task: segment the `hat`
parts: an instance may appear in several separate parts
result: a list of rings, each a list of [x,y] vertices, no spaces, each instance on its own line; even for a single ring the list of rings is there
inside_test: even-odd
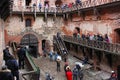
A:
[[[6,70],[7,68],[6,64],[5,66],[4,64],[2,67],[2,70]]]
[[[116,71],[111,71],[111,73],[114,73]]]
[[[70,70],[70,66],[68,66],[67,65],[66,70]]]
[[[6,48],[9,48],[9,46],[6,46]]]

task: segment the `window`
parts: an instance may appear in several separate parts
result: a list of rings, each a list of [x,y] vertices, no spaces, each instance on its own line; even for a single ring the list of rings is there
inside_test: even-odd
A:
[[[30,6],[31,0],[26,0],[26,6]]]
[[[26,19],[25,24],[26,27],[31,27],[31,19]]]

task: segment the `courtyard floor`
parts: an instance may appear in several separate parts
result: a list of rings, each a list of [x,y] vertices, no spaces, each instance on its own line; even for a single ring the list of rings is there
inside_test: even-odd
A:
[[[33,59],[35,63],[40,69],[40,80],[45,80],[46,74],[47,73],[51,73],[49,74],[55,78],[55,80],[66,80],[64,69],[64,64],[65,64],[62,60],[61,63],[61,72],[57,72],[56,69],[56,62],[54,61],[50,61],[49,56],[45,57],[41,56],[43,57],[33,58]],[[84,71],[84,79],[82,80],[107,80],[109,77],[110,75],[111,74],[103,71],[95,71],[87,69],[87,67],[90,67],[90,65],[85,65],[84,68],[85,66],[83,73]],[[71,55],[67,56],[69,57],[68,59],[68,63],[70,66],[72,70],[75,65],[75,62],[82,62]]]

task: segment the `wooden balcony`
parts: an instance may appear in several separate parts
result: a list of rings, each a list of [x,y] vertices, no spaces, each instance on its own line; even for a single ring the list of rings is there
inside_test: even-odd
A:
[[[63,36],[63,40],[66,42],[73,44],[74,44],[85,47],[97,50],[106,52],[116,55],[120,55],[120,44],[106,43],[108,42],[99,41],[93,40],[89,40],[83,39],[85,40],[81,39],[74,38],[71,36]]]
[[[41,14],[45,14],[46,11],[48,15],[49,14],[56,14],[60,15],[64,13],[69,13],[73,12],[71,13],[80,11],[84,10],[83,11],[92,9],[97,8],[101,8],[113,6],[118,5],[120,5],[120,0],[91,0],[93,1],[89,0],[88,1],[82,2],[80,6],[80,4],[76,5],[74,5],[70,8],[66,7],[65,8],[57,7],[49,7],[47,11],[43,6],[41,10],[41,12],[38,7],[26,6],[27,7],[19,6],[11,5],[13,6],[12,11],[13,14],[23,14],[21,13],[28,14],[34,14],[32,13]]]

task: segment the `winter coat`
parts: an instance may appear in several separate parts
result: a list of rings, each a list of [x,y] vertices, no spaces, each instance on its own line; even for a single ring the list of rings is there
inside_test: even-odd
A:
[[[8,58],[12,55],[10,54],[8,49],[4,49],[3,51],[4,55],[3,53],[3,59],[6,61],[10,59]]]
[[[67,71],[66,74],[67,80],[72,80],[72,72],[71,71]]]
[[[78,70],[79,69],[75,68],[73,70],[73,76],[78,76]]]
[[[0,73],[0,80],[14,80],[14,79],[13,75],[12,75],[10,70],[6,69],[7,70],[1,70]]]
[[[14,77],[14,75],[19,73],[18,68],[19,70],[19,66],[16,60],[15,59],[11,59],[9,60],[8,60],[6,64],[8,68],[9,69],[10,69],[13,75]]]
[[[24,48],[20,48],[17,53],[18,55],[19,60],[24,60],[24,59],[26,55],[25,53],[26,53]]]

